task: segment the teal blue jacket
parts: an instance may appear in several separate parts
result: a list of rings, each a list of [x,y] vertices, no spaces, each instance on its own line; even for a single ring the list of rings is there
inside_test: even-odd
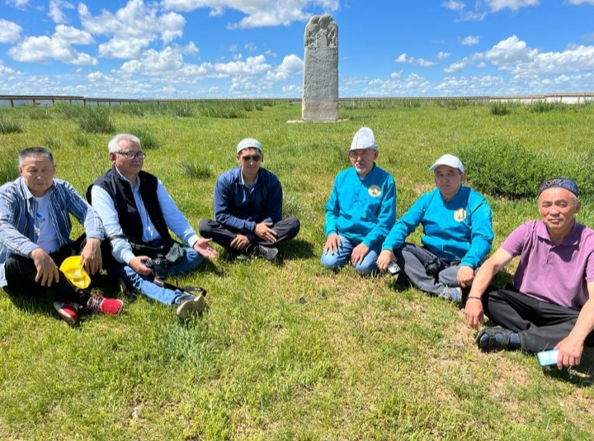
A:
[[[374,167],[363,180],[360,179],[354,167],[344,170],[337,175],[331,195],[325,207],[325,216],[326,220],[325,229],[326,236],[336,233],[358,244],[362,242],[370,248],[381,244],[394,224],[396,215],[396,185],[391,175],[381,168],[374,164]]]
[[[423,194],[412,206],[396,223],[382,245],[382,249],[395,250],[403,246],[408,235],[415,231],[418,225],[422,224],[424,235],[421,242],[427,249],[438,257],[450,260],[461,260],[461,264],[475,268],[479,266],[491,249],[494,236],[492,225],[492,212],[485,198],[477,192],[466,186],[462,186],[457,194],[446,203],[438,189]]]

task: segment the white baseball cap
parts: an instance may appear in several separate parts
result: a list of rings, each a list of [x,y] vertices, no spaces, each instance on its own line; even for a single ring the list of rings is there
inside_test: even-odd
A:
[[[254,148],[258,149],[262,154],[263,152],[261,143],[257,140],[253,138],[246,138],[239,142],[237,146],[237,154],[239,154],[242,150],[250,148]]]
[[[431,171],[435,171],[436,168],[443,165],[458,169],[462,174],[464,171],[464,166],[459,158],[450,154],[445,154],[438,159],[429,169]]]
[[[375,142],[373,131],[367,127],[361,127],[357,132],[354,137],[351,144],[349,151],[363,149],[378,150],[378,146]]]

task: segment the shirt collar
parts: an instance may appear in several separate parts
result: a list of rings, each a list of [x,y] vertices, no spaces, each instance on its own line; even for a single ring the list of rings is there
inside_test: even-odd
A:
[[[569,233],[558,246],[562,245],[566,246],[570,246],[578,244],[580,239],[582,229],[580,224],[574,219],[574,224],[571,231]],[[548,242],[553,243],[551,239],[545,223],[541,219],[537,224],[536,228],[536,232],[537,236],[548,241]]]
[[[21,176],[19,179],[19,184],[21,188],[21,190],[25,196],[26,199],[29,200],[34,199],[35,197],[27,186],[23,178]],[[48,195],[55,190],[55,183],[52,179],[52,183],[44,195],[44,196]]]
[[[240,166],[239,169],[239,176],[240,184],[244,186],[246,185],[244,180],[242,170],[242,166]],[[251,185],[252,186],[253,186],[258,182],[259,174],[259,170],[255,180],[254,181]]]

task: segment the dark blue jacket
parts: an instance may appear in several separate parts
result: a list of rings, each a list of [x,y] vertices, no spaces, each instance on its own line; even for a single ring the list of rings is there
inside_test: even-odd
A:
[[[241,171],[241,165],[221,174],[217,180],[214,193],[214,206],[215,220],[224,226],[242,234],[248,234],[254,232],[257,223],[268,222],[276,223],[282,219],[282,187],[276,175],[262,168],[259,169],[257,181],[254,186],[250,189],[242,184]]]

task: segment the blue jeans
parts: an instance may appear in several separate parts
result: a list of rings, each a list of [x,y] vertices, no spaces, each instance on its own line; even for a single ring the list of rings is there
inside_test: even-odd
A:
[[[128,265],[111,259],[113,263],[113,267],[108,271],[122,278],[127,284],[148,297],[152,299],[168,305],[173,304],[175,298],[183,293],[179,290],[173,290],[161,287],[153,283],[154,275],[144,276],[137,273]],[[178,264],[167,268],[167,275],[187,273],[197,268],[203,260],[203,256],[199,254],[192,248],[186,247],[184,257]]]
[[[339,235],[342,244],[336,253],[323,253],[321,257],[321,263],[325,268],[332,269],[342,266],[349,261],[353,250],[360,242],[351,241],[343,236]],[[377,269],[376,261],[380,251],[381,246],[377,246],[369,249],[369,250],[363,261],[355,265],[355,269],[361,274],[366,275]]]

